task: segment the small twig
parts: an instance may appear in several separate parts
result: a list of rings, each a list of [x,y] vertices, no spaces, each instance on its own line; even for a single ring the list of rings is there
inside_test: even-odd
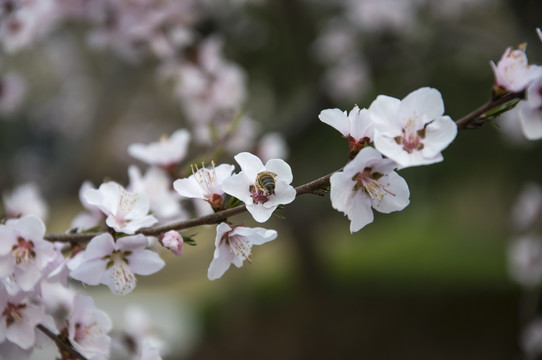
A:
[[[41,331],[53,341],[56,345],[58,349],[62,356],[62,359],[64,359],[64,354],[67,354],[72,357],[69,359],[88,360],[77,351],[69,344],[44,326],[38,323],[37,328]]]

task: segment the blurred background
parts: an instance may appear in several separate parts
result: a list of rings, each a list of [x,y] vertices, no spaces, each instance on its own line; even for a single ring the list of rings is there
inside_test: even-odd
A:
[[[98,185],[107,179],[128,185],[128,165],[148,166],[127,155],[129,143],[149,143],[182,127],[192,131],[191,144],[178,176],[187,175],[186,166],[195,161],[234,163],[233,155],[242,150],[282,155],[293,168],[295,187],[338,169],[346,164],[348,145],[337,131],[317,120],[321,109],[367,107],[379,93],[401,98],[424,85],[441,91],[447,114],[456,120],[488,101],[494,80],[489,61],[498,61],[507,47],[526,42],[530,64],[542,60],[542,44],[534,29],[542,25],[542,3],[537,0],[325,0],[138,1],[130,2],[48,0],[38,10],[20,17],[17,26],[7,21],[8,5],[0,12],[3,53],[0,58],[0,186],[5,200],[19,184],[34,183],[48,205],[48,232],[65,232],[81,207],[77,194],[84,179]],[[500,125],[462,132],[444,153],[445,162],[400,171],[410,186],[411,203],[403,212],[375,215],[375,222],[351,235],[347,218],[332,209],[328,196],[303,195],[279,212],[287,219],[274,218],[262,226],[279,231],[277,240],[253,250],[252,264],[230,269],[220,280],[208,281],[207,269],[213,255],[215,227],[193,228],[197,247],[187,247],[180,258],[161,250],[167,265],[159,274],[140,278],[135,292],[117,299],[104,287],[86,289],[113,318],[116,326],[131,323],[125,312],[131,303],[147,310],[149,326],[165,344],[165,359],[273,359],[525,359],[524,324],[536,307],[537,290],[523,290],[508,273],[508,244],[516,235],[510,211],[526,181],[542,183],[540,142],[527,142],[518,130],[517,115],[511,114]],[[249,226],[261,226],[248,216],[239,214],[232,221]],[[268,133],[280,134],[271,145],[263,140]]]

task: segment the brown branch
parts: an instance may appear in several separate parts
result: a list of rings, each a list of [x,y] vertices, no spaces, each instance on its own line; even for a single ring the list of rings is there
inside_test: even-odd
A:
[[[44,326],[38,323],[37,328],[53,341],[56,345],[61,355],[64,360],[66,354],[70,356],[70,359],[87,360],[86,358],[73,348],[70,344],[63,340],[60,336],[55,334],[48,329]]]
[[[490,99],[487,103],[463,117],[456,121],[455,122],[459,130],[463,130],[472,129],[480,127],[484,123],[476,123],[476,120],[480,120],[488,111],[513,100],[517,99],[521,99],[525,97],[525,92],[524,91],[520,92],[515,93],[511,92],[499,97]]]
[[[157,236],[169,230],[181,230],[202,225],[210,225],[219,223],[225,221],[230,217],[246,211],[246,205],[241,205],[236,207],[224,210],[208,215],[189,220],[181,221],[160,226],[144,228],[135,233],[150,236]],[[327,175],[308,183],[295,188],[297,195],[307,194],[311,193],[314,194],[323,195],[327,192],[323,187],[329,184],[329,180],[331,176],[336,171]],[[70,233],[48,234],[45,237],[46,240],[64,242],[80,242],[87,241],[100,234],[98,231],[91,233]]]

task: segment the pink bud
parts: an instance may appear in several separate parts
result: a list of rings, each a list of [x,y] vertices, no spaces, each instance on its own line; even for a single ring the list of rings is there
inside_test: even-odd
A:
[[[176,256],[181,256],[183,249],[183,239],[180,233],[174,230],[170,230],[162,235],[160,239],[160,243],[165,247],[171,250]]]

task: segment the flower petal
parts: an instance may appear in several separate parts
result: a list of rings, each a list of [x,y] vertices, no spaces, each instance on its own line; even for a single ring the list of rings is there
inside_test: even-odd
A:
[[[322,122],[327,124],[339,131],[342,135],[346,137],[350,132],[350,122],[348,118],[347,114],[339,109],[335,108],[336,109],[328,109],[321,111],[318,117]]]
[[[153,274],[161,270],[165,266],[165,262],[162,260],[158,254],[152,251],[148,250],[143,250],[143,251],[135,253],[127,257],[128,259],[130,269],[136,274],[143,275],[148,275]]]
[[[291,168],[284,160],[280,159],[271,159],[266,163],[265,168],[268,171],[275,173],[277,176],[277,181],[283,181],[289,184],[293,181],[293,176]]]
[[[250,181],[255,181],[256,177],[258,173],[266,170],[261,160],[256,156],[248,152],[244,152],[237,154],[234,158],[240,166],[242,171],[245,175]]]

